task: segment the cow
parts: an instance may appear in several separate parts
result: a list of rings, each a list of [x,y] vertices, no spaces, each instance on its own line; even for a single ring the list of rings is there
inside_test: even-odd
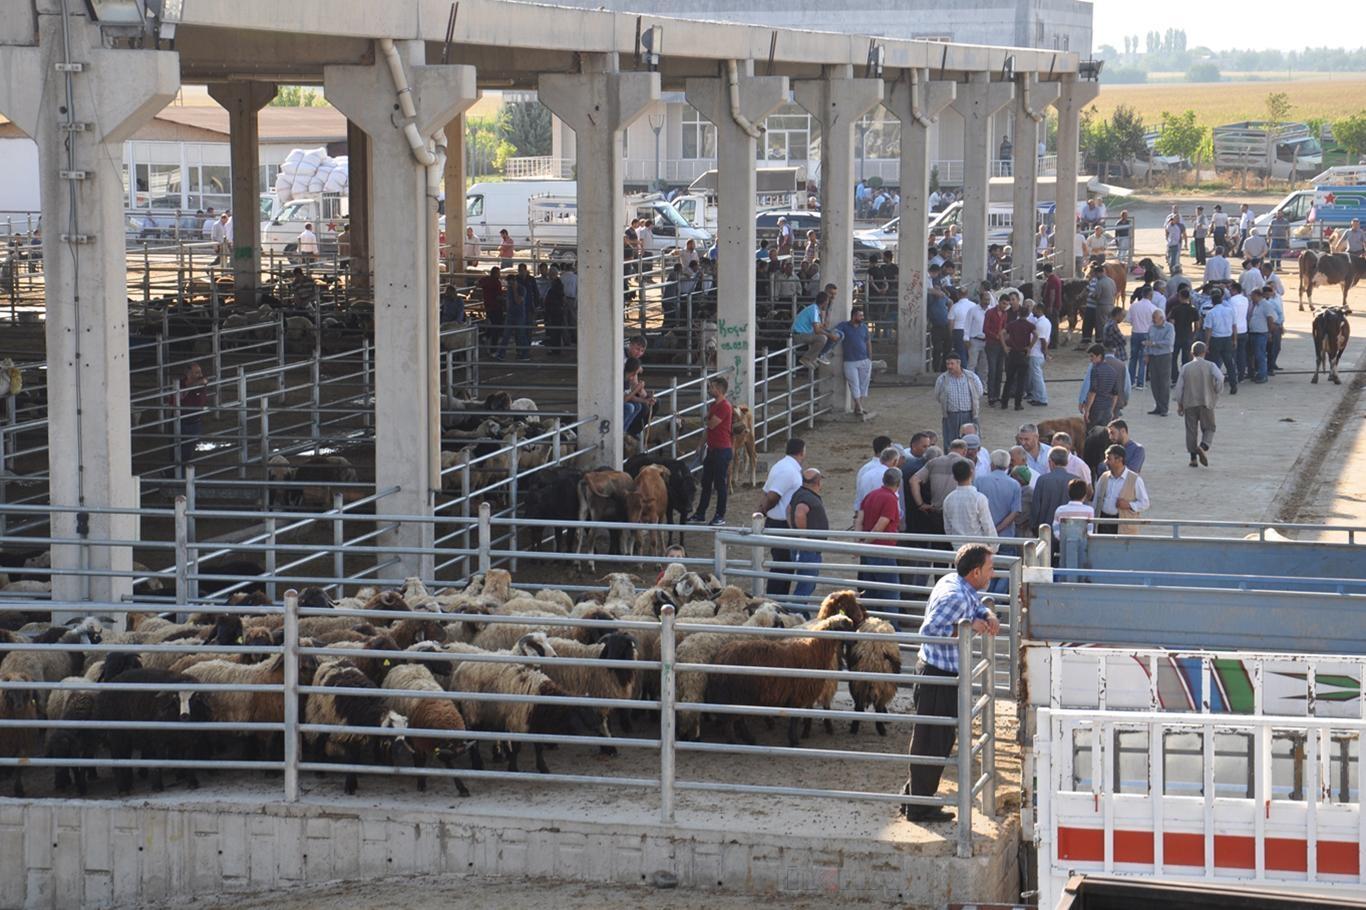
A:
[[[354,487],[334,491],[333,484],[359,484],[359,475],[348,459],[340,455],[317,455],[309,459],[295,469],[294,480],[309,485],[297,488],[297,503],[305,509],[320,510],[333,508],[332,496],[335,491],[341,493],[345,502],[355,502],[364,495],[360,490]]]
[[[604,466],[585,473],[578,482],[579,521],[608,522],[638,522],[641,514],[641,500],[634,480],[627,474]],[[597,529],[580,528],[577,549],[579,553],[594,552],[598,536]],[[621,552],[622,539],[620,531],[614,529],[609,532],[609,546],[612,553]],[[625,555],[633,555],[633,534],[625,537]],[[594,562],[589,560],[590,571],[595,571]]]
[[[741,477],[748,473],[750,487],[756,486],[757,458],[753,414],[748,405],[741,404],[734,409],[732,419],[732,446],[734,455],[728,469],[726,481],[728,491],[733,490],[733,478],[738,469]]]
[[[640,513],[638,521],[645,524],[658,525],[663,521],[669,508],[669,497],[668,482],[671,473],[668,468],[658,465],[644,465],[635,479],[636,490],[640,503]],[[650,530],[640,529],[636,533],[640,552],[644,555],[663,555],[663,538],[658,528]]]
[[[633,477],[637,477],[644,466],[651,465],[660,465],[668,469],[668,509],[666,520],[669,524],[684,524],[689,516],[696,490],[696,482],[692,472],[683,461],[659,455],[644,454],[631,457],[624,463],[623,470]]]
[[[579,519],[579,507],[578,486],[584,472],[572,468],[552,467],[535,473],[528,478],[528,487],[522,497],[521,509],[525,518],[563,522],[551,528],[537,527],[532,528],[533,546],[539,547],[548,529],[551,533],[554,552],[569,552],[573,545],[573,528],[571,523]]]
[[[1330,382],[1341,385],[1337,369],[1350,337],[1350,327],[1347,317],[1347,312],[1342,308],[1333,307],[1324,310],[1315,316],[1312,325],[1313,338],[1315,351],[1315,371],[1310,383],[1317,384],[1321,370],[1328,369]]]
[[[1350,315],[1351,311],[1347,301],[1348,293],[1352,287],[1366,279],[1366,257],[1352,256],[1346,253],[1317,253],[1307,249],[1299,258],[1299,310],[1304,311],[1304,295],[1308,296],[1310,312],[1314,311],[1312,296],[1315,283],[1320,277],[1325,285],[1341,284],[1343,291],[1342,309],[1345,315]]]
[[[1074,441],[1084,441],[1087,435],[1085,421],[1079,416],[1050,419],[1038,421],[1037,426],[1040,439],[1044,447],[1048,447],[1053,436],[1059,432],[1065,433]]]

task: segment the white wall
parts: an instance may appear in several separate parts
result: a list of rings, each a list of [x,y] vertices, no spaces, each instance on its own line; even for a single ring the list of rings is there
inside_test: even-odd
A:
[[[0,175],[0,212],[25,211],[35,211],[40,210],[38,153],[36,143],[28,138],[2,138],[0,142]]]

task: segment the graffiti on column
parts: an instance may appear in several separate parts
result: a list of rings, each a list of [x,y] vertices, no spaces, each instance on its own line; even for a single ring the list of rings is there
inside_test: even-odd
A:
[[[736,382],[743,373],[744,365],[750,361],[751,355],[748,333],[749,323],[730,323],[718,317],[718,338],[720,355],[718,359],[718,369],[722,363],[729,363],[732,369],[732,383]]]

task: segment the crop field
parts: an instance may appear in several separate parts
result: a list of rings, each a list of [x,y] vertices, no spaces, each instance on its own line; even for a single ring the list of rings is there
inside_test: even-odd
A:
[[[1163,111],[1178,113],[1187,109],[1193,110],[1200,125],[1216,126],[1240,120],[1263,118],[1266,95],[1275,92],[1285,92],[1291,101],[1290,118],[1302,121],[1314,117],[1338,118],[1366,109],[1366,74],[1341,74],[1336,78],[1307,80],[1210,83],[1206,84],[1166,83],[1127,85],[1104,85],[1094,105],[1107,118],[1118,105],[1124,104],[1134,108],[1146,124],[1157,125]]]

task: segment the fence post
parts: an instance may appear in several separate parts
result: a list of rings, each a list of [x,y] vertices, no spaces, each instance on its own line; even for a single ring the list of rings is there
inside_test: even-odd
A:
[[[237,405],[240,454],[238,470],[240,479],[246,480],[246,466],[250,458],[248,438],[248,388],[246,368],[240,365],[237,370],[237,390],[238,398]]]
[[[958,832],[957,855],[961,858],[970,858],[972,854],[972,793],[973,789],[972,768],[972,660],[971,621],[965,620],[959,623],[957,631],[957,647],[959,664],[957,682],[957,723],[958,727],[957,760],[957,824]]]
[[[274,516],[266,518],[265,522],[269,547],[266,553],[266,574],[272,577],[276,574],[277,562],[277,520]],[[268,596],[272,602],[276,599],[277,586],[275,580],[269,580],[267,584]]]
[[[795,389],[797,378],[795,367],[795,348],[789,345],[784,351],[785,358],[786,388],[786,436],[790,440],[794,433],[794,425]]]
[[[660,651],[660,771],[661,793],[661,820],[663,824],[674,824],[675,785],[676,767],[675,763],[676,723],[675,705],[676,689],[675,663],[676,659],[675,608],[667,604],[661,608]]]
[[[197,523],[195,515],[197,504],[196,470],[192,464],[186,467],[185,485],[187,548],[186,555],[194,569],[193,574],[187,570],[190,600],[197,600],[199,596],[198,563],[198,549],[195,545],[197,538]]]
[[[757,574],[763,571],[763,548],[760,544],[751,548],[751,569],[755,573],[751,580],[751,593],[756,596],[763,594],[765,585],[764,580]],[[764,513],[756,512],[751,515],[751,532],[756,535],[764,534]]]
[[[1006,660],[1009,670],[1010,695],[1015,696],[1020,690],[1018,671],[1016,664],[1017,657],[1020,653],[1020,644],[1022,620],[1022,583],[1024,559],[1022,550],[1020,559],[1012,566],[1009,580],[1010,590],[1009,625],[1008,645],[1009,651]]]
[[[362,354],[362,393],[366,406],[363,410],[363,426],[368,428],[372,425],[374,404],[372,400],[371,383],[371,343],[367,336],[363,339]]]
[[[311,427],[312,437],[315,441],[321,438],[321,417],[320,413],[321,401],[321,366],[320,361],[315,359],[310,363],[311,381],[311,406],[312,416]]]
[[[156,384],[159,392],[158,397],[157,418],[158,436],[165,436],[167,415],[166,404],[166,385],[164,340],[164,335],[156,341]],[[178,401],[178,388],[175,395]]]
[[[562,447],[561,436],[562,418],[555,416],[552,425],[553,436],[551,445],[552,449],[552,464],[558,465],[562,456]]]
[[[150,300],[150,272],[149,251],[147,242],[143,240],[143,267],[142,271],[143,275],[142,285],[144,306],[148,305]]]
[[[995,789],[995,747],[996,743],[995,714],[996,707],[995,682],[995,663],[996,637],[989,634],[983,636],[983,654],[986,664],[986,677],[983,687],[983,693],[986,699],[983,712],[982,723],[985,740],[982,756],[982,768],[987,780],[982,793],[982,810],[989,818],[995,818],[997,809]]]
[[[299,761],[298,672],[299,658],[298,595],[296,590],[292,588],[285,592],[283,626],[283,666],[284,768],[283,773],[286,802],[297,802],[299,797],[298,768]]]
[[[467,520],[470,516],[470,503],[471,475],[468,459],[461,466],[461,516]],[[461,523],[461,549],[468,551],[470,544],[469,538],[470,526],[467,521]],[[469,556],[467,552],[462,558],[462,574],[466,576],[470,575],[469,566]]]
[[[669,393],[670,413],[669,425],[670,429],[670,459],[678,459],[678,398],[677,394],[678,382],[676,375],[671,378]]]
[[[479,507],[478,522],[478,569],[480,573],[487,573],[491,567],[491,508],[488,502],[481,502]]]
[[[188,603],[188,540],[187,499],[185,495],[180,495],[175,498],[174,505],[175,567],[176,595],[176,605],[184,605]],[[182,616],[179,621],[184,621]]]
[[[729,584],[726,577],[727,555],[727,545],[720,534],[713,534],[714,560],[713,573],[725,584]]]
[[[286,350],[285,342],[286,320],[282,310],[277,318],[276,349],[276,384],[277,392],[283,393],[286,385],[285,374]]]
[[[444,350],[443,352],[446,394],[449,398],[453,398],[455,393],[455,377],[454,350]]]
[[[765,453],[770,451],[768,439],[769,413],[769,407],[768,403],[770,383],[770,350],[766,345],[761,351],[760,365],[761,369],[761,378],[759,386],[762,390],[762,394],[756,388],[756,409],[762,412],[762,417],[756,417],[755,428],[759,443]]]
[[[337,580],[336,586],[338,597],[343,594],[343,586],[340,579],[344,578],[344,558],[342,549],[344,544],[344,520],[342,516],[344,505],[344,495],[339,492],[333,494],[333,510],[338,514],[333,523],[333,568],[334,576]]]

